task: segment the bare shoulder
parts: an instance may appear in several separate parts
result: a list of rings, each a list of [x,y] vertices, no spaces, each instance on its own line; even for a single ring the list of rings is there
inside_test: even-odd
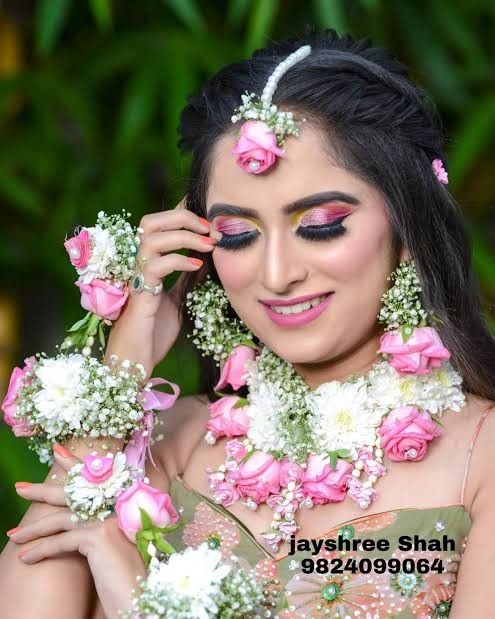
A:
[[[493,489],[493,475],[491,471],[491,464],[493,460],[493,449],[495,445],[495,401],[485,399],[470,393],[466,393],[466,405],[460,412],[452,416],[454,434],[460,444],[468,445],[469,466],[466,481],[465,504],[470,507],[474,507],[476,499],[488,486]]]
[[[169,479],[178,473],[182,472],[196,446],[203,436],[205,426],[208,416],[208,408],[209,400],[205,394],[197,394],[178,398],[173,407],[159,413],[153,433],[154,438],[153,455],[162,465]]]

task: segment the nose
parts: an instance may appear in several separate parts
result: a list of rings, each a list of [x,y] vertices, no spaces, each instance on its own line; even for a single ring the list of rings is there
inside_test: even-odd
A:
[[[281,295],[289,292],[295,289],[299,283],[303,282],[307,276],[307,269],[303,258],[291,242],[282,234],[269,236],[266,242],[261,268],[262,282],[266,290]]]

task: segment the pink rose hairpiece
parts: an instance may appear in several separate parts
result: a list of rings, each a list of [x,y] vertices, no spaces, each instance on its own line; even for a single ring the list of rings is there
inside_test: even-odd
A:
[[[292,113],[278,111],[277,106],[272,103],[272,98],[281,77],[295,64],[311,53],[311,46],[305,44],[276,66],[268,80],[260,98],[255,93],[241,95],[242,105],[235,109],[231,119],[233,123],[245,120],[241,127],[240,135],[232,151],[235,156],[237,164],[244,170],[249,173],[259,174],[265,171],[275,163],[277,157],[284,157],[284,152],[283,148],[286,136],[291,135],[297,136],[299,131]]]
[[[442,160],[437,158],[432,161],[432,167],[433,171],[440,183],[444,184],[448,184],[448,174],[444,168]]]

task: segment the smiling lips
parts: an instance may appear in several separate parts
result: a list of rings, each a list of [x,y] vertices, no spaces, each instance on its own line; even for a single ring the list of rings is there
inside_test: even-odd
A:
[[[292,327],[304,325],[315,319],[324,311],[333,295],[333,291],[325,293],[321,293],[316,295],[308,295],[284,301],[273,299],[268,299],[261,302],[269,318],[277,325],[287,327]]]

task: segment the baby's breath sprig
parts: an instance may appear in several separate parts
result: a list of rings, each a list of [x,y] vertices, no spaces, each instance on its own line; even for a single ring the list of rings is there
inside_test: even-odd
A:
[[[52,463],[51,443],[55,440],[63,442],[70,438],[86,437],[93,438],[100,437],[127,438],[140,427],[145,413],[140,398],[146,376],[145,368],[140,364],[124,360],[120,366],[112,359],[109,367],[92,357],[86,357],[77,353],[68,354],[60,353],[52,358],[43,353],[33,356],[32,366],[25,374],[16,397],[16,418],[29,424],[28,447],[38,454],[41,462]]]
[[[408,340],[411,335],[415,326],[426,326],[428,315],[427,311],[423,309],[419,295],[421,288],[419,278],[412,260],[402,260],[396,270],[386,279],[394,282],[393,286],[381,297],[383,305],[378,316],[379,321],[387,324],[385,331],[401,329],[404,341]]]
[[[186,307],[191,318],[195,322],[192,334],[188,333],[186,337],[192,337],[192,343],[202,352],[202,356],[213,356],[218,365],[221,360],[226,358],[235,346],[243,344],[254,347],[253,335],[240,319],[230,319],[224,314],[229,302],[224,290],[207,275],[205,282],[188,293],[186,297]]]
[[[135,268],[136,256],[138,250],[138,246],[136,240],[136,228],[132,226],[128,220],[132,214],[122,209],[122,214],[107,214],[103,211],[99,211],[97,219],[97,226],[108,231],[114,242],[115,252],[108,267],[108,273],[110,277],[116,281],[128,281],[133,274]]]
[[[247,90],[245,94],[241,95],[242,105],[236,109],[231,119],[234,124],[241,120],[259,120],[264,121],[276,136],[278,146],[283,147],[285,143],[285,137],[289,135],[299,136],[299,128],[294,120],[292,112],[285,112],[279,111],[276,105],[271,103],[267,105],[260,100],[256,101],[254,99],[258,96],[254,93],[248,93]]]
[[[282,359],[265,346],[256,361],[256,370],[258,374],[258,380],[267,384],[274,384],[278,386],[277,393],[279,401],[279,407],[277,411],[277,417],[278,433],[284,444],[284,454],[295,462],[302,463],[306,462],[309,453],[315,453],[316,447],[313,436],[312,425],[312,419],[313,413],[309,406],[307,397],[310,391],[308,386],[303,379],[294,371],[293,364]]]

